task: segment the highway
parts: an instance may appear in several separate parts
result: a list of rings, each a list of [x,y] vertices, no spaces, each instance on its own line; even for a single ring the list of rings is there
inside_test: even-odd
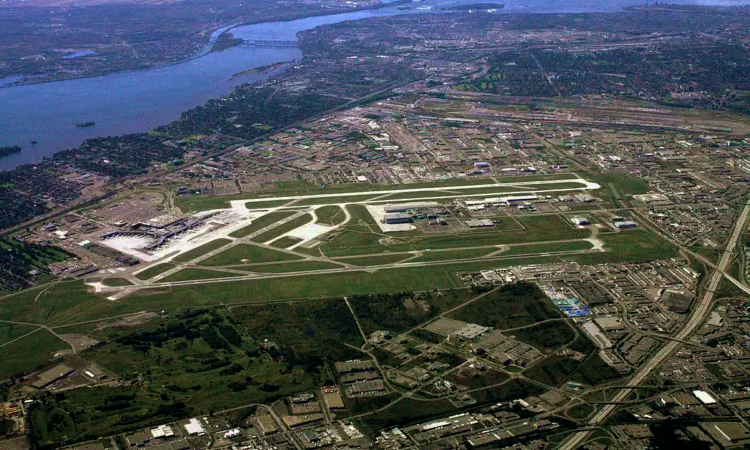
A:
[[[686,323],[674,337],[676,339],[665,344],[647,363],[643,365],[627,384],[630,387],[620,390],[610,401],[614,403],[621,402],[627,398],[639,384],[650,375],[652,371],[676,350],[682,344],[678,341],[685,340],[705,319],[712,309],[712,301],[716,290],[733,257],[738,241],[746,227],[750,210],[750,199],[746,204],[735,223],[732,234],[726,246],[716,270],[713,271],[707,283],[705,293],[697,305]],[[580,431],[568,437],[557,449],[562,450],[574,450],[583,443],[592,431]],[[618,405],[614,404],[607,404],[588,421],[587,426],[592,427],[599,425],[613,412]]]

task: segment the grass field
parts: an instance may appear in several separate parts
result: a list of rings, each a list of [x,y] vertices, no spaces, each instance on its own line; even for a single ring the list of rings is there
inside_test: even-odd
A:
[[[111,330],[105,345],[83,352],[85,357],[112,371],[125,380],[141,377],[143,382],[133,386],[105,387],[72,390],[49,397],[30,412],[29,418],[32,434],[38,441],[57,448],[66,442],[83,440],[137,429],[252,403],[267,403],[294,393],[313,389],[321,383],[313,373],[307,373],[303,367],[292,362],[280,362],[263,353],[241,327],[237,327],[220,311],[193,310],[133,329]]]
[[[240,276],[236,273],[219,271],[215,270],[206,270],[194,268],[187,268],[179,271],[160,280],[160,283],[169,282],[199,280],[231,277]]]
[[[129,286],[133,284],[133,283],[128,280],[124,278],[106,278],[102,280],[102,284],[106,286]]]
[[[175,265],[171,263],[161,263],[148,268],[136,274],[135,277],[141,280],[146,280],[152,278],[165,272],[175,267]]]
[[[17,324],[7,323],[0,323],[0,345],[7,343],[24,335],[33,331],[38,328],[34,326]]]
[[[541,244],[528,244],[511,246],[508,250],[502,253],[502,255],[523,255],[572,251],[590,250],[593,246],[590,241],[580,240],[581,241],[552,242]]]
[[[516,231],[480,230],[468,230],[460,233],[442,234],[429,234],[417,232],[393,234],[388,244],[382,242],[384,235],[377,230],[376,226],[358,213],[357,218],[367,223],[362,225],[352,220],[352,225],[347,224],[336,238],[320,246],[323,253],[328,257],[359,256],[382,253],[386,251],[395,252],[406,252],[418,250],[462,248],[545,241],[581,239],[590,236],[591,230],[574,228],[558,215],[523,216],[515,219],[525,229]],[[349,211],[359,211],[353,207],[358,205],[353,205]]]
[[[204,266],[225,266],[258,263],[298,260],[301,257],[295,255],[266,248],[251,244],[237,244],[220,253],[200,262],[199,265]]]
[[[276,226],[250,239],[255,242],[264,243],[269,241],[308,223],[312,220],[312,216],[309,214],[304,214],[282,224]]]
[[[536,285],[528,283],[519,283],[510,285],[503,285],[498,289],[450,314],[450,318],[477,324],[502,330],[530,325],[544,320],[562,318],[561,314],[544,294]]]
[[[599,237],[604,243],[605,253],[593,253],[569,256],[562,256],[564,260],[574,261],[584,264],[614,263],[618,262],[663,259],[679,256],[678,250],[670,244],[666,243],[644,229],[633,229],[614,234],[603,234]]]
[[[441,261],[448,260],[478,258],[500,250],[494,246],[489,248],[479,248],[455,250],[435,251],[428,252],[417,258],[410,260],[409,262]]]
[[[229,234],[229,236],[236,238],[240,238],[248,236],[256,232],[281,220],[294,214],[292,211],[276,211],[264,215],[255,219],[248,225],[236,231]]]
[[[543,323],[527,328],[512,331],[508,333],[512,335],[519,341],[526,343],[535,347],[544,353],[547,349],[554,350],[574,340],[576,336],[575,331],[566,323],[567,319],[562,319],[554,321]]]
[[[349,296],[349,302],[366,333],[370,333],[380,330],[390,330],[398,333],[403,332],[431,319],[442,312],[466,302],[477,294],[470,288],[413,293],[408,292]]]
[[[244,267],[243,270],[247,270],[252,272],[269,273],[279,273],[303,271],[308,271],[329,269],[340,268],[340,265],[319,261],[296,261],[294,262],[288,262],[280,264],[276,264],[256,265]]]
[[[288,248],[298,243],[302,242],[302,239],[290,236],[286,236],[275,240],[269,244],[273,247],[284,249]]]
[[[412,257],[412,254],[381,254],[379,255],[349,258],[338,258],[334,260],[344,263],[360,266],[373,266],[396,263]]]
[[[232,242],[231,240],[227,239],[220,238],[209,242],[191,250],[176,256],[172,261],[184,263],[188,262],[205,254],[220,248]]]
[[[342,223],[345,219],[345,215],[343,210],[339,206],[335,205],[327,205],[329,206],[324,206],[315,210],[315,213],[317,217],[316,223],[327,225],[336,225]]]
[[[0,379],[29,371],[48,362],[53,359],[53,354],[58,351],[71,349],[69,345],[52,334],[48,331],[40,328],[39,330],[23,338],[13,342],[0,348],[0,358],[3,362],[0,366]]]
[[[312,300],[275,305],[231,307],[231,312],[236,319],[245,326],[249,333],[261,341],[268,339],[294,355],[294,359],[330,357],[334,360],[367,357],[360,352],[347,348],[342,343],[358,346],[363,344],[362,339],[350,310],[341,297],[332,299]]]

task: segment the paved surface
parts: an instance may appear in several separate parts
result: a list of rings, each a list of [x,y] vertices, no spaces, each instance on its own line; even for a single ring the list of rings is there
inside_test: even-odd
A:
[[[665,344],[631,379],[628,383],[628,387],[618,392],[610,401],[615,403],[624,401],[638,385],[644,381],[656,367],[660,364],[682,344],[680,341],[684,340],[701,324],[712,309],[712,301],[716,290],[725,272],[732,260],[737,243],[747,225],[748,217],[750,213],[750,201],[749,199],[736,222],[731,236],[717,267],[712,273],[708,282],[705,293],[685,325],[674,337],[676,339]],[[572,435],[559,446],[557,450],[573,450],[579,447],[592,431],[581,431]],[[612,413],[617,406],[616,404],[609,404],[604,407],[589,420],[587,425],[591,427],[599,425]]]

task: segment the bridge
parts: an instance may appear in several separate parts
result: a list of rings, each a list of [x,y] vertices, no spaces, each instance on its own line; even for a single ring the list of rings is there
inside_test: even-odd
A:
[[[298,41],[271,40],[265,40],[249,39],[242,41],[244,42],[238,45],[245,47],[260,48],[298,48]]]

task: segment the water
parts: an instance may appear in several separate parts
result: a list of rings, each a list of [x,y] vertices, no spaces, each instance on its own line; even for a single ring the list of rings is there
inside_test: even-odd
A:
[[[21,145],[22,152],[0,159],[0,170],[8,170],[23,164],[36,162],[61,150],[75,147],[88,138],[146,131],[175,120],[183,111],[230,92],[237,85],[262,79],[262,74],[252,74],[231,78],[234,74],[265,65],[300,59],[302,55],[298,49],[237,47],[216,53],[211,53],[179,64],[153,69],[47,83],[0,88],[0,145]],[[245,39],[278,40],[295,40],[297,32],[323,25],[344,21],[399,14],[426,13],[415,8],[430,5],[432,13],[451,5],[476,3],[480,0],[425,0],[409,4],[411,10],[398,10],[394,7],[308,18],[287,22],[273,22],[238,27],[231,30],[235,36]],[[530,12],[603,12],[620,10],[623,6],[644,3],[638,0],[504,0],[506,7],[497,13]],[[95,120],[95,127],[76,128],[75,123]],[[724,0],[723,4],[743,4],[748,0]],[[717,4],[718,0],[699,0],[700,4]],[[670,3],[697,3],[684,0],[671,0]],[[0,86],[12,80],[0,78]],[[32,139],[39,143],[31,146]]]

